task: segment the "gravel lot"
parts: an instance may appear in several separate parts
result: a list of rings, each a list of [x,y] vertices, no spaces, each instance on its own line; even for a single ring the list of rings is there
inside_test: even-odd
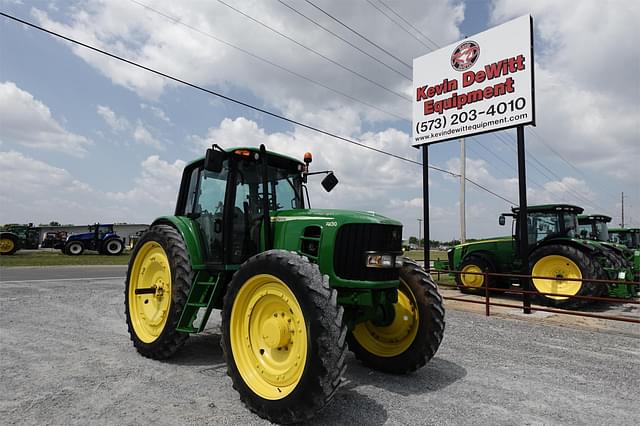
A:
[[[266,424],[243,407],[226,375],[219,343],[219,315],[213,315],[207,333],[193,337],[175,358],[167,362],[152,361],[138,355],[130,343],[125,327],[122,279],[42,282],[0,282],[0,423],[10,424]],[[492,316],[488,318],[477,314],[448,309],[445,339],[436,357],[425,368],[409,376],[397,377],[369,371],[350,356],[344,384],[330,405],[313,420],[318,424],[617,424],[636,424],[640,414],[640,327],[609,333]]]

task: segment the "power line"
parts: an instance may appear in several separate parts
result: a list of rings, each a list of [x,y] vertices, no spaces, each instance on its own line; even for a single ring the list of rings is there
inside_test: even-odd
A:
[[[220,3],[239,14],[290,41],[295,44],[316,55],[319,56],[344,70],[353,74],[388,92],[404,100],[410,101],[410,98],[373,80],[358,72],[344,65],[337,61],[330,58],[314,49],[307,46],[290,37],[274,28],[238,9],[221,0],[216,0]]]
[[[173,76],[119,56],[104,50],[82,42],[24,20],[0,11],[0,15],[12,20],[36,29],[65,40],[69,42],[83,47],[144,70],[176,82],[242,106],[290,123],[360,147],[376,152],[393,157],[397,159],[417,165],[422,166],[422,163],[411,159],[370,146],[365,144],[298,121],[225,95]],[[428,165],[429,168],[454,176],[458,176],[456,174],[444,169],[434,166]]]
[[[424,46],[431,50],[433,50],[433,48],[425,43],[401,25],[394,19],[376,5],[371,1],[370,0],[366,0],[371,6],[377,10],[391,21],[393,22],[400,28],[405,32]]]
[[[345,24],[340,20],[327,12],[309,0],[304,0],[309,4],[330,18],[368,43],[390,56],[410,69],[412,69],[412,65],[404,61],[393,54],[379,45]]]
[[[82,42],[30,22],[0,11],[0,15],[6,18],[75,44],[138,68],[159,76],[220,98],[247,108],[301,127],[348,143],[366,149],[410,163],[423,167],[423,163],[388,152],[365,144],[301,122],[253,105],[189,82],[130,60],[104,50]],[[482,185],[474,181],[467,178],[466,181],[479,188],[511,204],[516,204],[511,201],[490,190]],[[427,165],[428,168],[447,174],[454,177],[459,177],[460,175],[433,165]]]
[[[180,17],[172,16],[155,8],[135,0],[129,0],[129,1],[142,7],[175,23],[230,47],[239,51],[253,58],[268,64],[297,77],[342,96],[356,102],[383,113],[401,120],[408,121],[407,118],[391,112],[324,84],[281,65],[245,49],[240,47],[191,25],[184,22]]]
[[[484,186],[468,178],[465,178],[465,182],[466,181],[479,188],[509,203],[513,205],[517,205],[518,204],[506,198],[501,196],[498,194],[490,190]]]
[[[409,81],[412,81],[412,79],[398,70],[394,68],[355,45],[341,36],[337,34],[293,7],[282,0],[276,0],[280,3],[302,17],[311,22],[320,28],[329,33],[363,54],[404,78]]]
[[[435,47],[435,48],[439,48],[440,46],[428,36],[420,30],[417,28],[410,22],[402,16],[396,11],[388,5],[385,1],[381,0],[377,1],[383,5],[383,6],[389,10],[399,18],[406,23],[413,29],[424,37],[432,43]]]
[[[532,127],[529,131],[553,153],[559,158],[573,169],[579,173],[584,179],[590,179],[584,172],[579,169],[572,163],[563,156],[557,151],[549,144],[545,140],[542,136],[537,133]],[[616,197],[610,194],[606,191],[604,193],[612,198],[612,199],[617,201]]]

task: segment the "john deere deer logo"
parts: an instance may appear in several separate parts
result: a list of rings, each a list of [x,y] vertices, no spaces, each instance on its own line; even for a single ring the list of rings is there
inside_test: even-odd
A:
[[[480,53],[480,47],[476,42],[468,40],[462,43],[455,48],[451,56],[451,64],[454,69],[458,71],[463,71],[474,65],[478,58]]]

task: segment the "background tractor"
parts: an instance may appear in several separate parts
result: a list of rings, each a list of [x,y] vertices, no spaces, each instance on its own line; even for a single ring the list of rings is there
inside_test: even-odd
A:
[[[583,212],[582,208],[576,206],[563,204],[551,204],[549,205],[529,206],[527,210],[527,222],[529,250],[529,275],[537,276],[556,277],[556,279],[531,279],[532,289],[541,293],[558,293],[560,296],[539,295],[538,299],[543,303],[554,306],[574,306],[587,303],[583,300],[573,299],[565,296],[602,296],[610,293],[615,296],[632,297],[635,293],[635,287],[628,285],[621,286],[596,284],[588,281],[595,279],[625,279],[626,268],[611,262],[610,250],[599,241],[579,239],[577,215]],[[519,239],[517,221],[518,208],[513,208],[511,213],[506,213],[500,216],[500,224],[505,225],[505,216],[513,217],[512,236],[482,240],[456,246],[448,251],[449,269],[462,272],[456,275],[456,281],[461,291],[468,292],[478,291],[484,287],[508,289],[512,286],[518,287],[517,279],[501,278],[467,274],[463,272],[490,272],[513,274],[520,274],[522,264],[517,253]],[[562,278],[576,278],[582,281],[569,281]]]
[[[624,244],[611,241],[609,233],[608,225],[611,221],[611,217],[601,214],[593,214],[589,215],[578,215],[579,227],[579,231],[581,238],[599,241],[605,249],[603,252],[609,259],[612,265],[621,270],[626,270],[625,275],[637,282],[640,278],[640,251],[631,249]],[[622,286],[618,291],[622,297],[626,295],[626,286]],[[610,288],[610,294],[615,294]]]
[[[40,247],[43,248],[63,249],[65,245],[68,235],[68,231],[47,231],[41,244]]]
[[[124,249],[124,240],[114,232],[112,224],[96,224],[88,226],[89,232],[78,234],[73,234],[67,237],[63,250],[65,254],[74,256],[81,255],[86,250],[98,251],[100,254],[109,255],[118,255],[122,253]]]
[[[610,228],[609,231],[609,241],[627,246],[629,249],[636,250],[640,250],[640,228]]]
[[[156,359],[171,357],[185,342],[190,333],[202,332],[213,309],[221,309],[222,325],[221,343],[229,375],[244,404],[255,413],[274,422],[291,423],[308,419],[334,396],[344,371],[347,346],[364,365],[389,373],[408,373],[421,367],[435,355],[444,334],[444,309],[434,281],[419,265],[401,256],[402,228],[400,222],[372,213],[337,210],[310,209],[306,183],[309,175],[324,173],[322,185],[329,192],[338,182],[332,172],[309,173],[310,153],[305,154],[304,162],[259,148],[223,149],[214,145],[203,158],[185,166],[174,216],[158,217],[135,245],[127,273],[125,295],[126,320],[133,345],[144,356]]]
[[[27,224],[9,224],[5,225],[0,228],[0,255],[11,255],[20,249],[37,249],[39,245],[41,228],[37,227],[34,227],[32,223]]]

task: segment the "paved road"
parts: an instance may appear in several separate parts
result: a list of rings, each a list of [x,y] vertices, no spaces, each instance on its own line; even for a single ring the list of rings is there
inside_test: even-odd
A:
[[[130,345],[124,319],[122,279],[103,280],[0,283],[0,417],[5,424],[267,424],[242,406],[226,375],[219,342],[219,315],[213,315],[210,326],[204,334],[192,337],[182,351],[170,361],[160,362],[140,357]],[[384,424],[617,424],[636,424],[640,414],[640,333],[605,333],[448,310],[445,338],[437,356],[424,368],[410,376],[392,376],[368,370],[349,355],[345,382],[331,403],[314,420],[315,424],[379,425]]]
[[[39,281],[43,280],[103,278],[125,277],[127,268],[127,265],[103,265],[101,266],[58,266],[36,267],[8,267],[0,268],[0,282],[7,281]]]

